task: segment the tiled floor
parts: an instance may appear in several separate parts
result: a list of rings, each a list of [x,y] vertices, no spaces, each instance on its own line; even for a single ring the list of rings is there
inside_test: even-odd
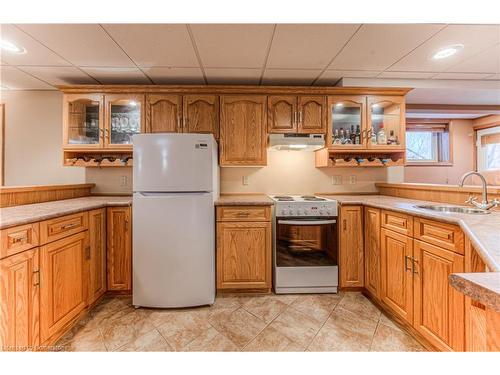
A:
[[[131,305],[131,299],[122,297],[106,298],[56,344],[63,350],[74,351],[286,351],[418,351],[425,350],[421,345],[385,316],[369,300],[359,293],[350,292],[341,294],[307,295],[224,296],[217,298],[214,306],[172,310],[134,309]]]

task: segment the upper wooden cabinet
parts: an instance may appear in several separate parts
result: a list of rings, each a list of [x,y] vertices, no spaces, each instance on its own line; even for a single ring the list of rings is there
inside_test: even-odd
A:
[[[120,149],[123,148],[130,149],[132,144],[132,136],[140,133],[144,131],[144,95],[138,94],[111,94],[105,96],[105,138],[104,146],[107,147]]]
[[[86,149],[102,148],[104,145],[104,96],[97,94],[65,94],[63,100],[63,146]]]
[[[183,131],[190,133],[212,133],[217,140],[219,136],[219,100],[218,96],[212,95],[185,95],[183,98]]]
[[[181,119],[182,113],[182,98],[180,95],[160,94],[148,94],[146,101],[146,132],[153,133],[178,132],[182,131]]]
[[[267,116],[266,105],[266,97],[259,95],[223,95],[221,99],[220,143],[220,166],[235,165],[247,165],[262,166],[266,165],[267,159],[267,144],[266,121]]]
[[[340,287],[360,287],[364,286],[363,228],[363,206],[345,206],[340,208],[340,219],[341,223],[340,234],[339,261]]]
[[[333,151],[355,152],[362,151],[405,151],[405,100],[403,96],[381,96],[349,95],[347,96],[328,96],[328,129],[326,146]]]
[[[268,97],[268,133],[326,133],[326,98],[323,96],[286,96],[272,95]]]

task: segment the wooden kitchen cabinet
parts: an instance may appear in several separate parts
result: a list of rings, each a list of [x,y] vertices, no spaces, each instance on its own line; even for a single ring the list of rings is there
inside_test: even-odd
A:
[[[132,136],[139,133],[144,132],[145,128],[144,113],[144,94],[131,94],[108,94],[104,96],[105,111],[104,112],[105,129],[104,144],[105,148],[121,149],[130,150],[132,147]]]
[[[132,269],[131,238],[131,207],[107,207],[107,286],[109,291],[130,291],[132,287]]]
[[[221,100],[220,143],[220,165],[225,166],[234,165],[265,166],[267,162],[267,143],[266,120],[267,116],[266,101],[266,96],[258,95],[222,95]]]
[[[263,209],[268,212],[258,221],[246,221],[238,219],[238,215],[227,215],[226,207],[220,206],[217,210],[217,290],[270,290],[272,286],[271,276],[272,264],[272,253],[270,211],[270,207],[249,207]],[[240,207],[241,212],[245,212],[245,208]]]
[[[170,94],[148,94],[146,100],[146,132],[151,133],[171,133],[182,132],[181,115],[182,117],[182,98],[180,95]]]
[[[406,133],[405,112],[405,98],[398,96],[367,96],[367,117],[366,128],[368,132],[368,140],[373,133],[378,134],[379,130],[383,127],[388,140],[392,132],[395,137],[395,143],[389,144],[374,144],[371,142],[367,142],[367,148],[373,150],[405,150],[405,137]]]
[[[296,96],[285,96],[273,95],[268,97],[268,133],[297,133],[297,100]]]
[[[381,244],[381,300],[386,305],[396,314],[402,318],[410,324],[413,322],[413,271],[412,265],[413,247],[413,239],[405,235],[383,228],[382,227],[380,240]]]
[[[363,237],[363,206],[343,206],[340,210],[340,221],[341,225],[340,229],[339,250],[339,261],[340,287],[364,287],[364,260]]]
[[[365,246],[364,250],[365,272],[365,287],[371,295],[377,299],[380,299],[380,261],[381,257],[380,248],[381,210],[370,207],[364,207],[364,226]]]
[[[89,245],[88,250],[86,253],[86,260],[88,263],[88,304],[91,305],[95,303],[107,290],[106,272],[106,209],[91,210],[88,215],[89,219]]]
[[[322,134],[326,133],[326,98],[323,96],[290,96],[272,95],[268,97],[268,133],[294,133],[317,134]]]
[[[449,284],[448,277],[451,273],[459,273],[464,271],[464,256],[415,239],[414,246],[414,324],[414,328],[419,332],[430,342],[441,350],[463,351],[465,330],[464,323],[464,296]]]
[[[298,120],[297,129],[298,133],[315,134],[322,134],[326,133],[326,111],[327,113],[326,98],[323,96],[299,96],[297,109],[298,113]]]
[[[85,254],[88,243],[88,233],[85,231],[56,241],[40,247],[40,335],[42,344],[46,343],[51,337],[59,335],[80,313],[85,308],[87,298],[85,264]]]
[[[185,95],[183,98],[183,132],[192,133],[212,133],[217,140],[219,137],[219,98],[215,95]]]
[[[39,290],[40,286],[39,263],[39,248],[34,248],[0,260],[0,351],[24,351],[39,345]]]

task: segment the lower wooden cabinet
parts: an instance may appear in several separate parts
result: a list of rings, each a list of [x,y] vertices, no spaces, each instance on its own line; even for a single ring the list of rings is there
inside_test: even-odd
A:
[[[109,207],[107,210],[107,284],[108,290],[115,291],[130,291],[132,287],[132,275],[131,232],[131,207]]]
[[[39,344],[39,267],[39,248],[34,248],[1,260],[0,261],[0,351],[9,351],[26,350]]]
[[[413,242],[412,238],[390,230],[382,228],[380,241],[381,245],[381,300],[386,305],[396,314],[409,323],[413,323],[413,271],[412,266]]]
[[[107,291],[106,268],[106,208],[94,210],[89,212],[89,245],[88,250],[86,253],[86,260],[88,263],[88,304],[92,305],[98,299]]]
[[[87,231],[85,231],[56,241],[40,247],[40,329],[41,343],[43,344],[53,336],[57,334],[79,314],[86,306],[87,295],[85,273],[85,254],[88,244]]]
[[[339,265],[340,283],[340,287],[360,287],[364,286],[364,260],[363,237],[363,206],[345,206],[340,209]]]
[[[221,221],[217,222],[217,289],[221,290],[228,289],[263,289],[270,290],[272,286],[272,240],[271,223],[268,218],[270,216],[268,212],[264,217],[268,221]],[[224,207],[218,207],[218,217],[223,217]],[[268,206],[264,210],[271,210]]]
[[[452,287],[448,281],[448,276],[452,273],[459,273],[464,271],[464,256],[415,239],[414,246],[414,312],[414,328],[435,346],[441,350],[464,351],[464,295]]]
[[[364,210],[364,251],[365,273],[365,287],[371,295],[377,299],[380,298],[380,261],[381,256],[380,251],[380,240],[381,218],[381,213],[380,209],[365,207]]]

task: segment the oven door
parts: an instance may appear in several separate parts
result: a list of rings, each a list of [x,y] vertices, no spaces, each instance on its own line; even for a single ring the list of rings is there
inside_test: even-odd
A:
[[[337,266],[337,217],[316,217],[298,218],[276,217],[276,228],[275,261],[277,267],[320,267]]]

